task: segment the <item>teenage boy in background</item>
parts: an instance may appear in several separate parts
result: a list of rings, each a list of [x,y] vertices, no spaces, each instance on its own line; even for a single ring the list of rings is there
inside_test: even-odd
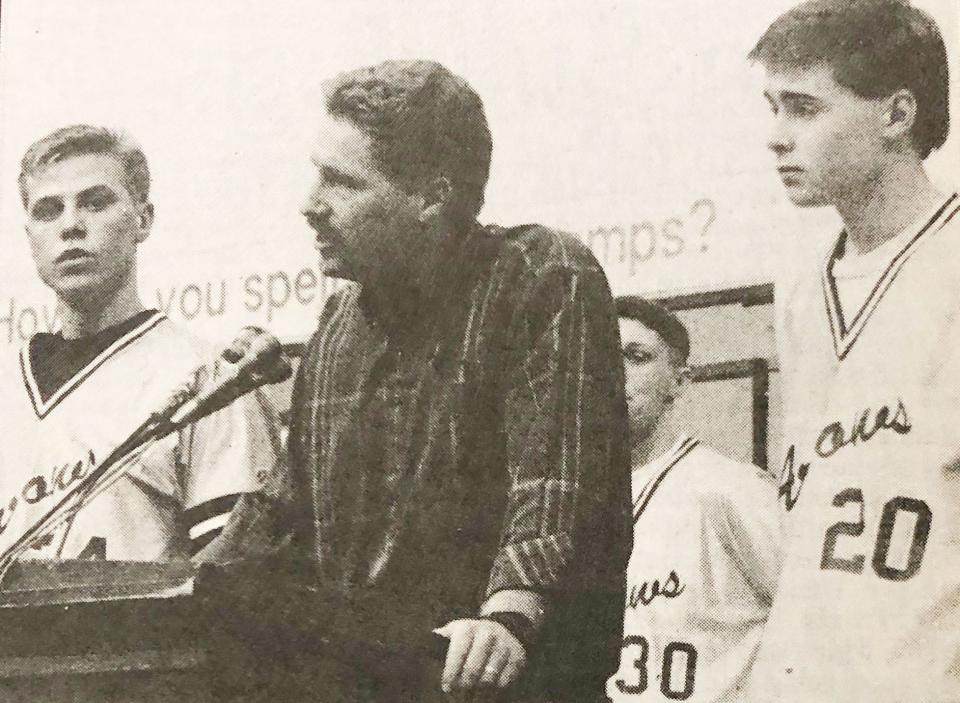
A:
[[[617,298],[630,424],[632,468],[633,546],[628,567],[622,656],[619,669],[607,682],[607,696],[616,703],[682,700],[730,702],[743,700],[743,687],[757,650],[779,572],[781,539],[774,481],[760,468],[728,459],[682,431],[674,406],[689,382],[688,358],[691,346],[687,330],[673,312],[639,297]]]
[[[954,701],[960,698],[960,448],[955,422],[960,394],[960,200],[935,188],[922,167],[927,154],[944,144],[948,129],[948,82],[946,49],[936,24],[926,13],[894,0],[816,0],[795,7],[771,24],[749,56],[767,70],[765,95],[776,119],[769,145],[790,199],[800,207],[832,206],[839,213],[844,227],[828,251],[814,253],[794,284],[778,291],[780,356],[785,392],[785,448],[780,493],[790,532],[784,570],[754,674],[752,697],[759,701]]]

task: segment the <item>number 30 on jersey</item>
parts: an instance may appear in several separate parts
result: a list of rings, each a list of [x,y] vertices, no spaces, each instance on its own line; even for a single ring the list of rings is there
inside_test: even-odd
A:
[[[661,691],[665,697],[671,700],[687,700],[694,692],[697,652],[692,644],[681,642],[672,642],[664,648],[662,659],[662,667],[659,678]],[[616,686],[624,694],[641,694],[648,689],[649,681],[648,667],[651,652],[649,644],[644,636],[626,636],[623,642],[623,649],[634,657],[633,665],[637,672],[635,680],[629,681],[621,678],[616,680]]]

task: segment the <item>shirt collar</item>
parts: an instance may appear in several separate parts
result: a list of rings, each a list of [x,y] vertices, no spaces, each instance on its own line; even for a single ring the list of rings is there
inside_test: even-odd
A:
[[[484,228],[476,224],[464,235],[450,235],[438,245],[441,249],[433,269],[413,278],[403,272],[385,271],[376,285],[366,286],[361,291],[359,303],[371,322],[390,336],[422,336],[424,328],[446,319],[468,301],[469,293],[492,259],[491,238]]]

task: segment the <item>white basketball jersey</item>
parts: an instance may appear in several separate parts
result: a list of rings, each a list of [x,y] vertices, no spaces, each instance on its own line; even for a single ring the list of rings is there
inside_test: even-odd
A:
[[[169,398],[173,390],[184,385],[198,366],[213,359],[213,352],[157,312],[109,346],[45,401],[40,397],[26,346],[18,359],[5,359],[0,378],[0,423],[6,438],[0,446],[0,550],[5,550]],[[159,442],[134,462],[127,474],[103,492],[85,501],[83,507],[26,553],[23,558],[105,558],[113,560],[152,560],[162,556],[189,556],[193,542],[224,524],[236,494],[256,490],[276,459],[269,422],[259,399],[252,394],[190,427]]]
[[[779,495],[789,523],[789,543],[781,580],[751,684],[751,701],[902,701],[930,703],[960,700],[960,214],[960,199],[953,195],[894,255],[859,312],[841,309],[831,273],[842,242],[781,298],[781,364],[784,372],[786,451]]]
[[[633,546],[628,568],[623,650],[619,669],[607,682],[607,696],[616,703],[641,703],[665,701],[739,701],[746,676],[756,652],[778,574],[780,555],[780,525],[776,502],[776,488],[770,476],[756,467],[728,459],[690,438],[682,438],[668,454],[633,472],[634,526]]]

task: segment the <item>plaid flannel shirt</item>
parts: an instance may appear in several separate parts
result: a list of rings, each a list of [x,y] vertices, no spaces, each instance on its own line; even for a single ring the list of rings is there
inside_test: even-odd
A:
[[[292,490],[299,503],[300,528],[315,557],[321,580],[345,592],[381,593],[386,607],[411,608],[431,624],[474,614],[485,598],[502,589],[526,589],[549,594],[599,588],[616,590],[623,578],[627,549],[628,480],[625,409],[617,322],[605,276],[591,253],[574,239],[538,226],[475,228],[440,277],[417,289],[414,284],[375,307],[357,286],[349,286],[329,298],[302,361],[294,389],[290,443]]]

